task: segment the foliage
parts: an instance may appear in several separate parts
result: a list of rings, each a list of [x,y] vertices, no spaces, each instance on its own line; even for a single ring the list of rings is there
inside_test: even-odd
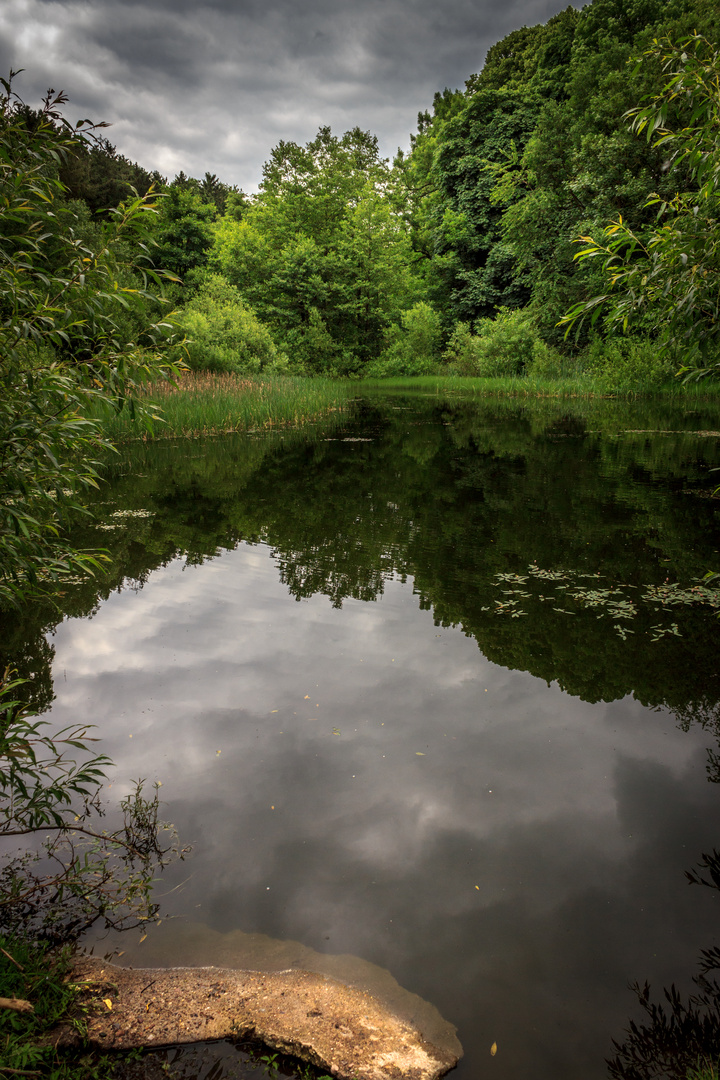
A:
[[[59,942],[73,940],[100,918],[108,928],[139,925],[153,918],[158,910],[150,895],[154,874],[179,853],[173,829],[158,818],[159,803],[157,789],[150,798],[144,797],[142,780],[121,803],[122,825],[108,832],[98,824],[105,812],[99,797],[110,761],[104,756],[88,756],[89,729],[78,727],[48,733],[48,723],[37,719],[16,697],[21,681],[12,679],[8,671],[0,681],[0,838],[20,837],[31,843],[42,834],[42,845],[17,856],[6,856],[0,869],[0,934]]]
[[[651,227],[657,208],[646,205],[649,190],[669,202],[687,181],[688,163],[677,161],[668,168],[666,148],[649,143],[628,129],[622,115],[646,95],[656,92],[662,75],[657,61],[628,66],[627,60],[648,49],[654,36],[667,32],[683,37],[695,26],[712,39],[718,29],[717,9],[703,0],[596,0],[579,11],[570,7],[540,26],[518,28],[488,50],[483,70],[467,79],[465,95],[447,100],[444,112],[420,114],[418,135],[412,137],[412,150],[397,162],[411,192],[413,243],[423,258],[420,268],[428,293],[447,324],[492,316],[499,307],[532,306],[544,341],[566,352],[576,352],[588,344],[585,330],[574,340],[565,340],[557,322],[566,310],[605,290],[601,264],[573,261],[573,241],[579,234],[596,235],[618,213],[633,231]],[[637,333],[651,332],[652,323],[638,322]]]
[[[214,202],[205,202],[198,190],[175,183],[168,190],[160,208],[155,233],[155,239],[157,246],[156,259],[159,264],[183,278],[191,271],[205,266],[213,240],[212,225],[217,213]]]
[[[353,374],[382,350],[385,332],[416,297],[409,232],[405,220],[395,208],[391,170],[379,156],[376,138],[357,128],[338,138],[326,127],[306,146],[282,142],[274,149],[264,171],[260,193],[239,220],[227,215],[216,227],[211,266],[222,273],[268,328],[293,365],[313,374]]]
[[[560,322],[570,325],[590,312],[593,323],[606,306],[605,324],[625,330],[633,316],[647,312],[664,345],[683,360],[682,370],[698,376],[718,367],[717,351],[720,340],[720,294],[717,287],[720,259],[720,51],[697,33],[674,46],[668,39],[653,42],[641,62],[660,61],[664,75],[661,89],[652,94],[648,104],[630,110],[632,130],[670,153],[669,164],[686,167],[691,188],[667,198],[653,191],[645,205],[657,210],[656,224],[645,233],[632,229],[621,215],[604,229],[604,243],[585,235],[580,241],[587,245],[575,256],[579,261],[602,258],[609,291],[572,307]],[[677,123],[668,123],[674,109]]]
[[[161,438],[206,435],[239,431],[245,432],[317,421],[321,417],[341,412],[346,408],[351,395],[350,385],[344,382],[316,377],[311,380],[298,377],[274,376],[251,378],[233,373],[186,372],[176,384],[163,382],[147,388],[148,395],[162,410],[164,424],[154,433]],[[107,422],[111,437],[119,441],[137,437],[137,430],[126,415],[122,414]]]
[[[459,374],[489,377],[496,376],[517,376],[525,373],[535,359],[547,359],[549,351],[536,329],[532,314],[528,311],[501,309],[495,319],[480,319],[476,325],[476,334],[472,333],[467,323],[458,323],[444,357]]]
[[[442,197],[431,210],[434,249],[441,255],[452,251],[454,264],[448,300],[453,315],[468,321],[481,317],[491,317],[500,306],[519,307],[529,299],[528,284],[511,251],[501,240],[502,208],[490,200],[494,185],[493,164],[508,161],[508,156],[522,149],[536,125],[540,103],[537,96],[519,90],[478,90],[469,97],[464,108],[444,126],[432,172]]]
[[[148,217],[155,217],[152,196],[134,197],[109,212],[108,220],[95,225],[67,201],[57,169],[78,149],[92,144],[92,131],[83,122],[74,130],[60,112],[65,96],[48,94],[39,113],[30,113],[14,92],[10,76],[0,97],[0,582],[0,607],[38,595],[49,582],[69,582],[97,567],[100,553],[76,548],[63,532],[72,516],[84,512],[83,490],[98,485],[97,454],[108,447],[101,421],[87,416],[90,405],[152,419],[158,410],[139,393],[146,379],[167,376],[178,370],[162,356],[169,324],[145,322],[139,337],[129,333],[126,312],[155,309],[162,276],[152,268],[148,245]],[[86,730],[72,728],[53,734],[13,697],[19,683],[6,674],[0,682],[0,837],[25,837],[27,851],[5,859],[0,872],[0,931],[57,941],[75,937],[99,918],[109,926],[136,924],[156,914],[151,895],[152,876],[174,852],[174,840],[164,843],[156,793],[146,798],[141,780],[121,805],[122,825],[110,830],[101,828],[100,792],[108,759],[88,755]]]
[[[652,1001],[648,983],[632,985],[644,1016],[643,1022],[630,1021],[624,1042],[613,1041],[615,1056],[608,1063],[610,1076],[615,1080],[652,1080],[656,1077],[669,1077],[678,1080],[702,1077],[707,1080],[717,1075],[717,1068],[720,1057],[720,985],[717,980],[720,969],[720,949],[716,946],[700,951],[699,974],[692,979],[698,989],[685,1000],[674,985],[663,990],[664,1004]],[[688,871],[686,875],[691,884],[701,884],[714,889],[720,888],[720,853],[714,850],[704,856],[698,870]]]
[[[116,147],[103,137],[87,143],[79,142],[73,147],[73,151],[59,162],[58,175],[69,198],[83,202],[92,212],[98,212],[106,216],[111,208],[116,208],[135,192],[145,196],[153,186],[164,185],[164,179],[157,171],[151,174],[140,166],[118,153]]]
[[[166,322],[145,323],[141,336],[124,336],[126,310],[143,311],[155,304],[161,277],[152,267],[147,248],[148,218],[155,216],[152,196],[134,197],[119,207],[93,232],[92,243],[84,242],[74,209],[63,201],[64,188],[57,176],[57,166],[92,135],[71,127],[59,112],[65,97],[48,95],[39,114],[31,120],[9,81],[2,80],[0,116],[0,605],[15,602],[47,581],[57,581],[98,567],[97,553],[75,551],[61,537],[70,513],[82,511],[81,490],[98,484],[96,453],[105,444],[101,424],[86,417],[87,403],[101,401],[116,411],[126,406],[152,419],[154,408],[138,404],[138,390],[144,380],[173,372],[161,352],[169,328]]]
[[[195,294],[178,315],[178,325],[187,339],[179,355],[186,360],[191,370],[253,374],[288,371],[288,359],[277,350],[269,331],[241,299],[237,290],[220,275],[210,274],[205,278]]]
[[[672,381],[676,368],[669,356],[658,348],[655,342],[644,337],[610,337],[606,340],[597,335],[578,358],[577,363],[585,373],[604,381],[607,391],[651,390],[666,385]]]
[[[75,1075],[94,1080],[107,1075],[108,1059],[98,1059],[93,1068],[87,1059],[80,1065],[77,1052],[64,1052],[42,1042],[42,1036],[61,1020],[65,1019],[76,998],[76,988],[68,981],[69,953],[68,949],[51,951],[46,946],[0,936],[0,984],[3,996],[29,1001],[33,1008],[33,1012],[19,1012],[6,1009],[0,1010],[0,1045],[2,1049],[1,1073],[46,1077],[50,1080],[68,1080]]]
[[[394,324],[388,329],[386,337],[388,344],[378,359],[367,364],[363,373],[365,377],[378,377],[408,375],[414,376],[433,373],[438,368],[440,342],[442,330],[440,317],[433,307],[425,301],[418,301],[414,306],[400,315],[400,325]]]
[[[482,89],[518,88],[532,84],[544,94],[559,97],[563,96],[566,88],[575,33],[580,15],[574,7],[568,7],[544,24],[529,27],[525,26],[513,31],[488,49],[482,71],[466,80],[466,88],[469,93]]]

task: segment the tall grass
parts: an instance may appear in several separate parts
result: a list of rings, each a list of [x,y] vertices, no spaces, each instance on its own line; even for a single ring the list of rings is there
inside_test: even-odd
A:
[[[646,397],[692,403],[720,399],[720,383],[708,379],[686,384],[676,379],[662,386],[622,388],[604,376],[576,375],[569,377],[514,376],[480,377],[435,375],[343,381],[323,378],[251,377],[230,373],[184,372],[177,384],[161,382],[147,386],[145,396],[160,407],[161,418],[150,433],[153,438],[211,435],[233,432],[253,432],[272,428],[297,426],[345,411],[357,393],[370,390],[416,392],[434,395],[505,399],[548,398],[558,400],[604,398],[635,400]],[[102,417],[108,438],[117,442],[149,437],[146,429],[132,419],[128,409],[118,413],[103,413]]]
[[[348,404],[353,392],[351,385],[342,381],[318,378],[310,379],[285,377],[255,378],[229,373],[185,372],[177,383],[158,383],[147,386],[145,397],[160,406],[162,420],[153,426],[152,437],[168,437],[210,435],[232,432],[251,432],[279,426],[297,426],[343,410]],[[123,412],[103,415],[106,433],[112,440],[121,442],[129,439],[149,436],[144,428],[134,422],[128,410],[124,408]]]
[[[641,397],[654,397],[693,401],[720,398],[720,384],[717,380],[703,379],[696,382],[685,383],[678,379],[672,379],[660,385],[656,382],[626,386],[604,375],[598,376],[575,374],[567,377],[545,377],[529,375],[484,377],[434,375],[361,380],[357,385],[361,391],[372,388],[407,391],[414,390],[432,394],[460,394],[465,396],[526,398],[545,397],[562,399],[611,397],[633,399]]]

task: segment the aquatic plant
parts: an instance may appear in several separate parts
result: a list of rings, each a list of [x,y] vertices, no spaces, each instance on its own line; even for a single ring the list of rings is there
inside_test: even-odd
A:
[[[212,435],[237,431],[251,432],[278,426],[297,426],[346,408],[353,393],[352,384],[324,378],[309,379],[282,377],[256,379],[231,373],[184,372],[175,383],[160,382],[150,385],[146,390],[147,399],[158,407],[161,420],[154,424],[149,435],[137,426],[128,414],[104,413],[107,434],[111,439],[122,440],[141,437],[164,437]]]
[[[0,680],[0,838],[18,838],[26,847],[17,854],[6,854],[0,864],[0,933],[31,941],[71,942],[100,919],[106,927],[121,928],[144,925],[155,918],[159,909],[151,894],[156,873],[181,853],[173,827],[160,820],[157,786],[148,798],[141,779],[120,805],[121,823],[113,830],[104,829],[100,820],[106,815],[100,794],[111,762],[105,755],[92,755],[88,745],[93,737],[83,724],[53,731],[16,697],[22,682],[7,671]]]
[[[716,1080],[720,1058],[720,949],[716,946],[701,951],[699,959],[699,973],[692,978],[698,990],[685,999],[674,985],[663,989],[664,1003],[653,1001],[649,984],[634,983],[632,987],[643,1012],[643,1021],[630,1021],[623,1043],[613,1040],[615,1056],[608,1061],[609,1073],[613,1080],[652,1080],[656,1077],[668,1077],[680,1080]],[[700,884],[715,890],[720,889],[720,852],[715,850],[703,856],[697,868],[685,872],[690,884]]]

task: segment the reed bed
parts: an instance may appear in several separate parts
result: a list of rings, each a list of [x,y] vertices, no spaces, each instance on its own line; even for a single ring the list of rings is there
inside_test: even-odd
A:
[[[459,394],[466,396],[512,398],[541,398],[545,397],[561,399],[610,397],[630,400],[642,397],[653,397],[676,400],[717,400],[720,396],[720,382],[710,377],[686,383],[677,378],[661,384],[649,381],[645,384],[638,382],[626,386],[605,376],[578,375],[562,377],[516,376],[492,377],[477,377],[446,375],[429,375],[425,376],[372,379],[364,380],[357,384],[359,389],[414,390],[438,395]]]
[[[107,434],[115,442],[134,438],[193,437],[234,432],[254,432],[276,427],[299,426],[344,410],[348,405],[353,392],[350,384],[341,381],[319,378],[308,379],[287,377],[255,378],[229,373],[184,372],[177,383],[161,382],[148,385],[143,396],[160,407],[161,419],[150,432],[133,420],[128,410],[103,417]]]

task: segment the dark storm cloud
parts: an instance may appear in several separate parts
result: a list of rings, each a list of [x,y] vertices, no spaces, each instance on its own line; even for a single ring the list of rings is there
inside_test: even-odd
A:
[[[65,89],[71,98],[68,114],[112,122],[111,139],[124,154],[172,176],[178,169],[200,176],[206,169],[249,189],[256,185],[271,147],[281,139],[307,141],[325,123],[339,133],[357,124],[378,134],[385,155],[407,145],[418,111],[430,106],[436,89],[462,87],[469,75],[480,69],[487,48],[515,27],[544,21],[561,7],[559,0],[520,0],[498,5],[489,0],[451,0],[440,7],[434,0],[310,0],[304,4],[283,0],[266,3],[217,0],[201,4],[155,0],[140,4],[103,0],[58,3],[47,0],[5,0],[0,11],[0,69],[25,68],[16,88],[34,104],[49,86]]]
[[[71,114],[107,119],[114,124],[111,136],[122,152],[171,175],[180,168],[200,175],[206,168],[246,187],[255,186],[270,148],[281,138],[305,141],[325,122],[340,131],[357,124],[379,134],[385,154],[406,143],[418,110],[430,105],[435,89],[459,85],[480,66],[487,47],[515,26],[545,20],[558,5],[547,0],[491,8],[458,0],[440,10],[429,2],[330,4],[319,0],[307,5],[211,3],[200,6],[156,1],[150,5],[106,3],[57,5],[40,0],[11,0],[0,15],[2,67],[26,67],[19,87],[28,99],[36,99],[48,85],[63,86],[71,96]]]

